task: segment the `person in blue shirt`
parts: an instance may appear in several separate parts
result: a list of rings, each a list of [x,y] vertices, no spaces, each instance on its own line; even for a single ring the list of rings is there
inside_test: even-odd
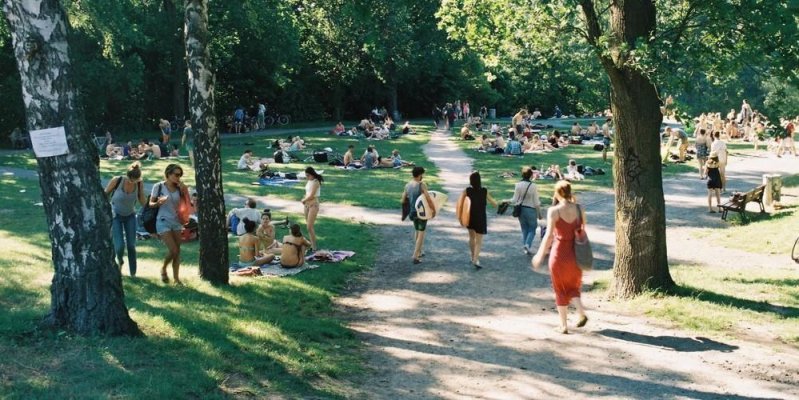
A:
[[[509,139],[505,147],[505,155],[522,155],[522,147],[520,142],[516,138],[515,132],[509,132]]]

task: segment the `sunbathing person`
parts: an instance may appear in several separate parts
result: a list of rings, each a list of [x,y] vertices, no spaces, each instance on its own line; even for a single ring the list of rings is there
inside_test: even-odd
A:
[[[262,254],[260,241],[256,234],[256,222],[250,220],[246,218],[243,220],[246,233],[239,237],[239,266],[242,267],[258,266],[266,264],[272,261],[276,257],[272,254]]]
[[[560,170],[558,165],[552,164],[549,168],[543,175],[544,177],[548,177],[552,178],[556,180],[562,180],[564,179],[563,175]]]
[[[264,253],[280,254],[282,245],[275,237],[275,228],[271,220],[271,218],[268,212],[261,213],[261,223],[256,230],[256,235],[259,240],[261,248]]]
[[[391,156],[392,163],[394,168],[406,167],[411,166],[415,166],[415,163],[411,162],[407,162],[402,160],[398,149],[394,149],[392,152],[392,158]]]
[[[461,129],[460,136],[462,140],[475,140],[474,136],[471,132],[467,123]]]
[[[283,245],[281,249],[281,258],[280,263],[283,268],[295,268],[304,265],[306,249],[310,248],[311,244],[307,239],[303,237],[299,224],[293,224],[290,230],[291,234],[283,237]]]
[[[332,133],[336,135],[341,136],[345,131],[346,130],[345,127],[342,122],[338,122],[334,129],[333,129]]]

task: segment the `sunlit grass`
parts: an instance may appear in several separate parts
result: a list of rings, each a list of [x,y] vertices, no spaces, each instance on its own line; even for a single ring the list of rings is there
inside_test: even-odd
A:
[[[197,278],[197,241],[182,245],[183,265],[180,271],[187,287],[179,288],[160,283],[158,271],[165,249],[157,240],[138,241],[139,278],[123,277],[126,305],[146,337],[140,338],[78,337],[67,332],[46,329],[41,323],[50,306],[49,288],[53,269],[43,208],[34,204],[40,201],[37,180],[2,178],[0,182],[1,215],[0,244],[5,256],[0,260],[0,353],[0,373],[4,378],[0,398],[225,398],[242,393],[261,398],[280,392],[290,398],[345,398],[339,386],[318,383],[360,372],[359,342],[332,310],[332,301],[352,275],[372,265],[377,241],[355,239],[375,236],[368,225],[352,224],[322,217],[317,225],[320,241],[330,248],[356,250],[356,257],[338,264],[331,264],[293,277],[276,279],[232,277],[230,286],[215,287]],[[231,260],[236,256],[235,246],[231,244]]]
[[[631,300],[615,303],[627,312],[642,313],[654,318],[668,321],[682,328],[701,333],[722,336],[743,336],[754,335],[764,340],[774,338],[799,347],[799,270],[788,268],[765,268],[727,269],[678,265],[669,267],[671,274],[678,286],[667,293],[656,291],[646,293]],[[597,273],[598,282],[591,291],[600,295],[607,287],[611,271]]]

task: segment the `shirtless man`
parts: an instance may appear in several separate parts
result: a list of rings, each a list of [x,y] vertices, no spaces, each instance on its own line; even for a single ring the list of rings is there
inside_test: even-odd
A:
[[[519,112],[514,115],[511,125],[516,129],[517,135],[523,135],[523,129],[524,119],[528,113],[526,109],[522,108]]]

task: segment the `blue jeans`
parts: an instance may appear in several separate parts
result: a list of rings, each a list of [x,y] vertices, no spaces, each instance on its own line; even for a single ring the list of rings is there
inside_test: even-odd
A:
[[[518,217],[521,227],[523,245],[530,249],[534,238],[537,226],[537,211],[535,208],[527,207],[522,207],[520,216]]]
[[[127,246],[129,270],[131,276],[135,276],[137,268],[136,249],[136,226],[137,228],[136,213],[126,216],[115,215],[112,221],[112,235],[117,262],[121,264],[124,256],[125,244]]]

